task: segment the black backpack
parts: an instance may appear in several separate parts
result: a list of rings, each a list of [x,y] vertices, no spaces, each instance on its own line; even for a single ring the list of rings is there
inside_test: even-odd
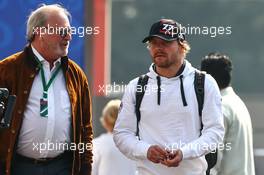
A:
[[[198,107],[201,124],[201,132],[203,128],[202,117],[202,112],[204,101],[204,89],[205,73],[204,73],[200,71],[196,70],[195,73],[194,83],[194,87],[198,104]],[[143,97],[145,92],[149,77],[145,74],[146,75],[141,75],[138,80],[137,87],[140,87],[140,91],[137,90],[136,93],[136,102],[135,109],[137,120],[137,125],[136,136],[140,137],[139,136],[139,124],[141,117],[140,108]],[[212,151],[214,152],[209,153],[206,155],[205,156],[208,166],[206,173],[206,175],[209,175],[210,173],[210,169],[214,167],[217,161],[217,151]]]

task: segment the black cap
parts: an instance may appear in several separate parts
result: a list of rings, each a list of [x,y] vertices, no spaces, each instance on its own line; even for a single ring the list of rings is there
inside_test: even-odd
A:
[[[182,28],[181,24],[180,24],[175,21],[171,19],[162,19],[152,25],[149,34],[149,36],[145,37],[142,42],[144,43],[148,41],[153,37],[158,37],[164,40],[169,41],[177,40],[181,42],[183,42],[185,39],[185,35]]]

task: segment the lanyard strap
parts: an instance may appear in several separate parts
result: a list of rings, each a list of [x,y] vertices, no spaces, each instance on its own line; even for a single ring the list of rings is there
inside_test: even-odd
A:
[[[47,92],[52,83],[57,75],[60,69],[61,65],[57,66],[56,69],[49,80],[47,84],[46,83],[44,71],[42,63],[40,63],[41,74],[42,84],[44,92]]]
[[[40,68],[42,83],[44,93],[47,92],[52,83],[57,75],[60,69],[61,65],[61,64],[58,66],[56,68],[54,72],[49,80],[47,84],[46,83],[45,75],[44,72],[43,65],[37,57],[35,57],[35,58],[38,63],[38,67]]]
[[[43,90],[43,96],[40,100],[40,116],[43,117],[48,117],[48,90],[54,80],[58,74],[59,70],[60,70],[61,64],[58,66],[56,68],[54,72],[49,80],[47,84],[46,83],[45,75],[44,72],[43,65],[39,60],[39,59],[35,57],[38,63],[38,67],[40,68],[42,82]]]

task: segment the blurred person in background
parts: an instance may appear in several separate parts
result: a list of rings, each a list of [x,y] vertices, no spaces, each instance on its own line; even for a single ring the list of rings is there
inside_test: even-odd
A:
[[[217,83],[221,93],[222,99],[222,105],[224,117],[225,132],[223,144],[224,146],[229,145],[230,149],[226,147],[222,149],[218,148],[218,156],[217,163],[214,169],[217,175],[255,175],[254,159],[253,148],[253,136],[251,120],[250,115],[244,103],[240,98],[234,91],[231,85],[231,81],[232,63],[228,56],[220,53],[210,53],[202,59],[201,66],[201,70],[205,71],[213,76]]]
[[[102,125],[107,132],[101,135],[93,140],[93,158],[92,171],[92,175],[135,175],[136,171],[136,169],[135,162],[131,160],[126,158],[117,148],[114,143],[113,138],[113,129],[117,118],[118,112],[121,102],[120,100],[116,99],[117,100],[112,100],[108,102],[104,108],[102,113],[102,117],[100,119]]]

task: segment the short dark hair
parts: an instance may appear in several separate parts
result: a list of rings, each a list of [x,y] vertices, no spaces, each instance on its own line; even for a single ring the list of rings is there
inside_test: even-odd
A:
[[[220,89],[222,89],[227,87],[230,85],[231,79],[232,63],[229,57],[228,56],[217,52],[212,52],[214,53],[210,53],[203,58],[201,64],[201,70],[204,71],[205,71],[213,77],[216,81]]]

